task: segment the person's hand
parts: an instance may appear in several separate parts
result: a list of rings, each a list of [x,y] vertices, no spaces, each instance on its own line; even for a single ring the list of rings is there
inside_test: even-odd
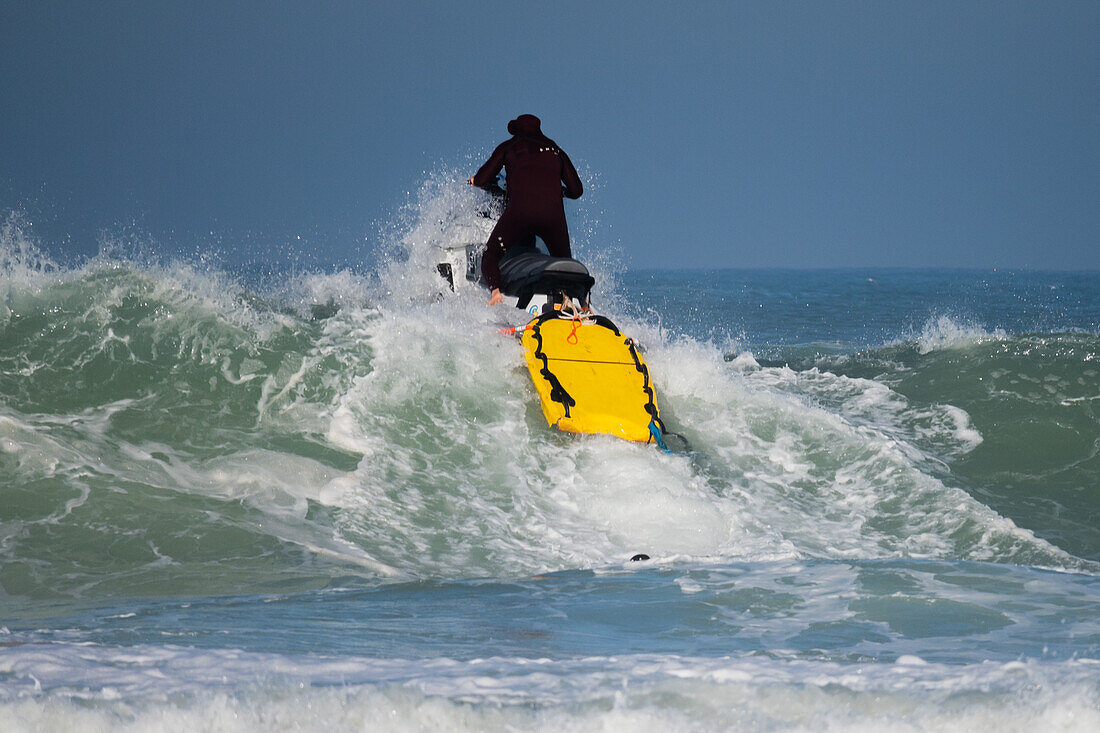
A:
[[[488,305],[493,306],[499,304],[503,301],[503,296],[498,288],[494,288],[492,291],[491,296],[488,302]]]
[[[470,177],[467,181],[468,185],[473,185],[474,183],[474,176],[470,176]]]

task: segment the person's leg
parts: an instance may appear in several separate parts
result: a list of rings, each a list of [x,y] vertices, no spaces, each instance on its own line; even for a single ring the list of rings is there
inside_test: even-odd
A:
[[[567,224],[564,215],[548,222],[541,226],[538,233],[545,244],[550,256],[572,258]]]
[[[514,216],[510,216],[506,209],[492,231],[486,244],[481,263],[482,277],[485,284],[491,289],[499,288],[500,282],[499,263],[505,252],[515,238]]]
[[[494,228],[486,245],[482,260],[482,277],[486,285],[491,289],[499,288],[501,284],[500,263],[506,252],[517,246],[535,247],[535,230],[525,217],[511,213],[506,209]]]

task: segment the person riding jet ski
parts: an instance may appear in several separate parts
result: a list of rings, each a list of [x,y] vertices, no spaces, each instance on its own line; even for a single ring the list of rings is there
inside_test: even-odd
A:
[[[562,197],[577,199],[583,194],[583,186],[570,159],[558,145],[542,133],[540,119],[533,115],[525,114],[509,122],[507,130],[513,136],[497,147],[489,159],[467,182],[482,189],[491,190],[502,167],[506,170],[507,186],[507,203],[486,244],[482,262],[482,272],[486,285],[492,290],[489,306],[502,302],[500,261],[512,247],[534,248],[536,236],[542,239],[552,257],[571,258],[571,248]]]

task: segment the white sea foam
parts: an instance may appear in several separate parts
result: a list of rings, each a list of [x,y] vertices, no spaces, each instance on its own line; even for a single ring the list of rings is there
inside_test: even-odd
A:
[[[972,730],[977,726],[1010,731],[1048,730],[1091,731],[1099,725],[1097,663],[1090,659],[1058,663],[1018,662],[957,666],[926,663],[915,657],[900,657],[896,663],[843,664],[758,657],[701,658],[643,655],[566,660],[495,658],[468,661],[332,658],[164,648],[71,647],[60,645],[0,649],[0,669],[8,680],[0,697],[7,726],[13,730],[70,727],[86,730],[294,729],[481,730],[729,730],[750,728],[776,730]]]
[[[796,371],[784,366],[752,371],[748,378],[754,384],[760,384],[799,397],[840,415],[853,425],[864,426],[894,438],[911,459],[918,462],[926,458],[953,458],[970,452],[983,442],[979,431],[974,428],[966,411],[949,404],[916,405],[886,384],[875,380],[838,375],[818,368]]]

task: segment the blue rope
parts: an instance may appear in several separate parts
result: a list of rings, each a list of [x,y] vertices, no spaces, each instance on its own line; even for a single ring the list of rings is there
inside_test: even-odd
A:
[[[655,419],[649,423],[649,429],[654,440],[659,447],[666,453],[672,454],[672,452],[668,447],[664,440],[659,427],[657,425]]]

